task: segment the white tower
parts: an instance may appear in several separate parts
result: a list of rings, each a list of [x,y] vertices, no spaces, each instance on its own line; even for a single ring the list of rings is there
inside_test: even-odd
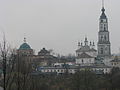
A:
[[[106,15],[105,14],[104,3],[101,12],[102,10],[102,13],[99,20],[99,26],[98,39],[98,56],[102,57],[111,56],[111,46],[109,38],[108,24],[108,20]]]

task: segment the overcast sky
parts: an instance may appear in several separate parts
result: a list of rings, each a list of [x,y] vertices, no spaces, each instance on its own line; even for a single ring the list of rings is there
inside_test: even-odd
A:
[[[89,41],[95,41],[96,45],[97,45],[99,18],[101,14],[101,0],[0,0],[0,37],[1,36],[3,32],[5,32],[8,42],[14,47],[19,48],[19,47],[23,42],[23,38],[26,37],[28,42],[32,48],[36,50],[37,53],[41,48],[43,48],[44,47],[48,49],[53,49],[55,53],[59,53],[65,55],[70,53],[74,54],[76,49],[77,49],[77,42],[82,40],[83,42],[86,35],[87,36]],[[105,4],[106,14],[109,20],[109,27],[112,52],[113,53],[119,53],[120,43],[120,0],[105,0]]]

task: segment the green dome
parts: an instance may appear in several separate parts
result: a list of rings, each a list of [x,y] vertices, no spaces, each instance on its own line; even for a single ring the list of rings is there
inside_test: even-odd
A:
[[[26,50],[27,48],[27,50],[32,48],[26,43],[23,43],[20,47],[19,49],[24,50]]]

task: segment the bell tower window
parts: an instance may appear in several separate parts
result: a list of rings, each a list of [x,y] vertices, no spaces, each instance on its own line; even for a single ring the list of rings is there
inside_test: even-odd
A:
[[[104,36],[105,42],[107,38],[105,37],[107,36]]]
[[[103,48],[101,48],[101,54],[103,54]]]
[[[103,41],[103,36],[101,36],[101,41]]]

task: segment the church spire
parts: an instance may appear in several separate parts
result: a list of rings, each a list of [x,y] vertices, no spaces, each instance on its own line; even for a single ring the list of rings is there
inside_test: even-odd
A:
[[[102,0],[102,7],[101,11],[104,12],[105,12],[104,4],[104,0]]]
[[[101,8],[102,13],[99,20],[99,26],[98,39],[98,56],[104,56],[102,57],[106,56],[110,56],[111,54],[111,45],[109,40],[109,36],[108,25],[108,19],[105,13],[104,2],[104,0],[102,0],[102,10]]]
[[[102,0],[102,8],[104,8],[104,0]]]
[[[104,1],[105,0],[102,0],[102,10],[101,8],[102,13],[100,17],[100,19],[107,19],[106,15],[105,14]]]

